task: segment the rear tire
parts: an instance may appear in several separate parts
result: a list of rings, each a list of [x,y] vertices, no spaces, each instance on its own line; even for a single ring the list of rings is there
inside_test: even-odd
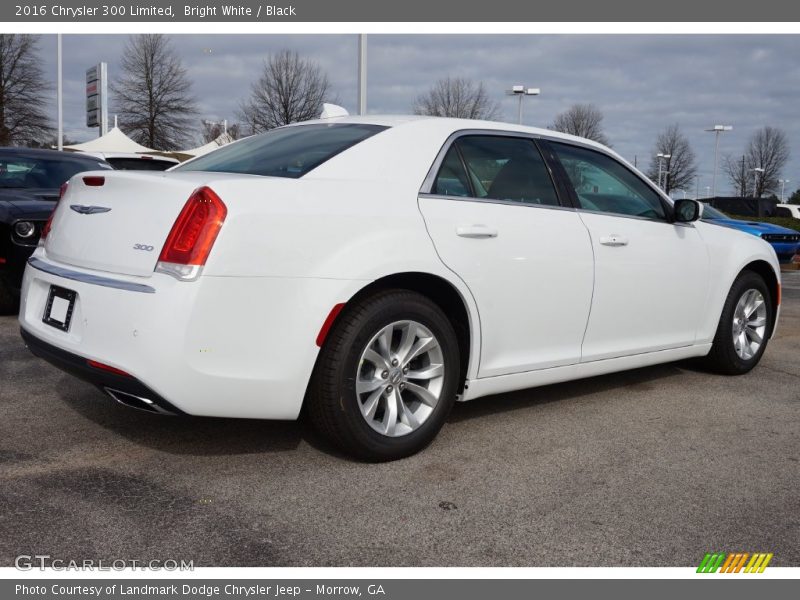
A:
[[[762,277],[751,271],[743,271],[735,281],[730,290],[723,309],[710,353],[700,361],[701,366],[718,373],[729,375],[741,375],[747,373],[758,364],[767,346],[774,321],[771,293]]]
[[[318,358],[306,399],[306,407],[314,428],[341,450],[361,459],[378,462],[399,459],[418,452],[431,442],[443,425],[453,405],[460,377],[459,347],[452,325],[440,308],[425,296],[407,290],[386,290],[374,294],[345,307],[329,333]]]

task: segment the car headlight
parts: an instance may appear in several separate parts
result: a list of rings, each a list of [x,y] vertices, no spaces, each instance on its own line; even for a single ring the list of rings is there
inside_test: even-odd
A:
[[[29,239],[34,236],[36,228],[33,222],[27,221],[18,221],[14,227],[14,231],[16,236],[22,239]]]

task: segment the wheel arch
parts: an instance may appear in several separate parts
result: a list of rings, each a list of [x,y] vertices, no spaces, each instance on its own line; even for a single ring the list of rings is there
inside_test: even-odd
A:
[[[334,327],[344,309],[348,306],[376,292],[389,289],[402,289],[419,293],[434,302],[444,313],[454,328],[458,342],[460,359],[460,375],[458,393],[462,394],[471,369],[478,359],[478,338],[479,326],[476,313],[472,308],[468,300],[456,285],[439,275],[423,272],[410,271],[391,274],[379,278],[364,286],[351,296],[330,324],[330,327]]]
[[[779,278],[771,264],[764,260],[757,259],[750,262],[743,267],[734,279],[734,281],[743,273],[746,271],[754,272],[762,278],[768,286],[770,293],[773,318],[770,327],[768,337],[771,337],[774,331],[777,318],[781,292]]]

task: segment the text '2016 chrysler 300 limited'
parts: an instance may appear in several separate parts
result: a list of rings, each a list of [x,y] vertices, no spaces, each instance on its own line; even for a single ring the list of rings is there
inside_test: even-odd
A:
[[[701,221],[702,205],[692,200],[672,201],[614,152],[594,142],[549,131],[507,124],[439,118],[343,116],[287,126],[236,142],[164,173],[100,172],[74,176],[53,217],[48,232],[25,269],[21,332],[32,352],[95,384],[119,402],[153,412],[226,417],[296,419],[304,407],[315,426],[344,450],[368,460],[390,460],[417,452],[434,438],[455,401],[698,356],[717,372],[741,375],[758,363],[775,328],[780,304],[779,265],[771,246],[757,237]]]

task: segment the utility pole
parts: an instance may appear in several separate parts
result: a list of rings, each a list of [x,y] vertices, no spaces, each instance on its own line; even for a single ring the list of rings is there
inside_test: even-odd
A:
[[[741,164],[741,192],[740,197],[744,198],[746,195],[746,187],[745,164],[745,156],[743,154]]]

